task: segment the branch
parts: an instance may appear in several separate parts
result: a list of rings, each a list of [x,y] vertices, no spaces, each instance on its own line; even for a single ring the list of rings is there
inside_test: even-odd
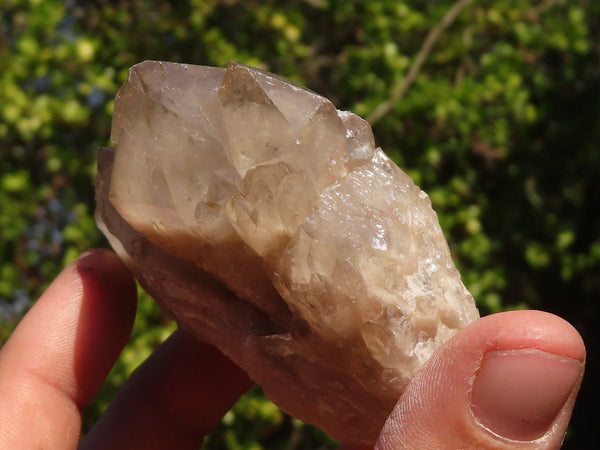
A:
[[[400,80],[398,84],[394,87],[390,96],[387,100],[377,106],[366,119],[373,125],[384,116],[392,110],[394,104],[404,96],[420,71],[425,61],[431,52],[435,44],[443,33],[455,20],[461,11],[470,4],[473,0],[459,0],[448,10],[440,22],[434,27],[430,31],[426,37],[407,75]]]

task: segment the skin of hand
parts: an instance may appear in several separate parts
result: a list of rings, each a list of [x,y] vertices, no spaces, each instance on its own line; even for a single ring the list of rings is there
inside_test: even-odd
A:
[[[194,342],[177,331],[164,343],[132,374],[96,426],[80,441],[82,408],[93,399],[130,335],[136,308],[136,291],[132,276],[115,254],[106,250],[93,250],[85,253],[60,274],[25,317],[0,351],[0,449],[70,449],[79,446],[83,449],[174,449],[199,448],[204,437],[252,383],[244,372],[211,346]],[[488,316],[468,326],[438,350],[410,384],[386,422],[375,448],[379,450],[402,449],[528,449],[560,447],[583,375],[585,350],[581,337],[573,327],[558,317],[538,311],[515,311]],[[341,448],[354,450],[368,448],[348,445]]]

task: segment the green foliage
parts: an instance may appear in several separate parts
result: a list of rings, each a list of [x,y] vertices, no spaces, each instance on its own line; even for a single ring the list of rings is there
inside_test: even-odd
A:
[[[429,193],[466,284],[484,313],[527,307],[551,310],[572,321],[587,339],[590,353],[594,351],[600,288],[600,161],[598,126],[600,116],[598,59],[600,36],[600,8],[590,0],[493,0],[468,4],[441,34],[402,95],[395,97],[395,88],[405,83],[429,33],[439,25],[455,1],[339,0],[282,1],[192,0],[177,2],[132,0],[76,2],[56,0],[1,0],[0,34],[0,343],[5,340],[21,315],[61,268],[86,248],[106,244],[93,223],[93,181],[96,147],[109,143],[112,100],[131,65],[147,58],[223,66],[233,59],[287,76],[334,100],[338,106],[368,116],[388,101],[391,109],[374,125],[377,142]],[[317,432],[279,413],[257,390],[239,402],[208,442],[207,448],[333,448]],[[93,423],[125,376],[173,329],[148,298],[143,297],[133,337],[95,403],[86,412],[86,427]],[[576,414],[569,442],[584,442],[594,413],[586,414],[585,389],[597,398],[597,390],[586,386]],[[598,369],[591,361],[588,374]]]
[[[246,395],[242,396],[233,408],[224,417],[221,424],[205,441],[205,448],[216,449],[247,450],[325,450],[338,448],[339,444],[325,435],[320,431],[284,414],[274,405],[266,399],[259,386],[255,386]]]

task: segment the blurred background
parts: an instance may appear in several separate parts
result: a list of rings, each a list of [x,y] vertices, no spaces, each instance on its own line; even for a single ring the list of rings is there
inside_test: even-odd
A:
[[[533,308],[553,312],[570,321],[583,334],[588,350],[588,369],[564,447],[582,449],[597,441],[600,409],[598,350],[600,273],[600,2],[589,0],[489,0],[485,1],[307,0],[301,1],[251,0],[123,1],[0,0],[0,344],[4,343],[18,321],[62,267],[88,247],[108,245],[95,226],[93,184],[96,148],[109,143],[113,99],[130,66],[146,58],[225,67],[232,59],[286,76],[330,98],[339,108],[351,110],[372,122],[377,143],[430,195],[462,276],[483,314],[518,308]],[[255,388],[231,410],[205,444],[208,449],[330,449],[337,445],[317,430],[284,415]],[[91,426],[125,378],[175,327],[143,293],[133,336],[95,402],[85,412],[85,428]]]

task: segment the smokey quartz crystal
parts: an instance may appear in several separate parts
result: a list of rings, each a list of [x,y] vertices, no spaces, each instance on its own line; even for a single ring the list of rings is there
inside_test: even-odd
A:
[[[369,123],[354,114],[337,110],[329,100],[272,74],[234,62],[227,69],[151,61],[132,66],[128,78],[116,97],[111,139],[115,147],[100,148],[96,188],[98,225],[147,291],[185,332],[215,345],[262,386],[267,396],[285,411],[343,441],[373,444],[386,418],[410,380],[435,349],[479,315],[473,300],[463,285],[428,196],[376,146]]]

